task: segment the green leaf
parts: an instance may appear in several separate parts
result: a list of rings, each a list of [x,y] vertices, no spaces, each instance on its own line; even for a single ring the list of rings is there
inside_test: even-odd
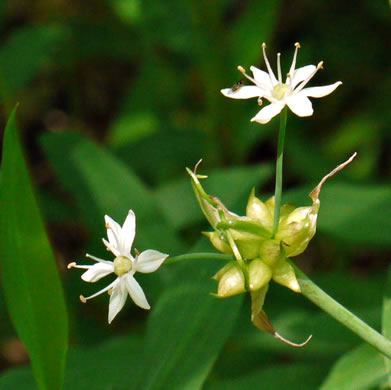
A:
[[[137,217],[137,224],[136,247],[142,249],[154,248],[171,254],[182,250],[183,246],[173,229],[169,226],[159,210],[158,206],[150,191],[130,169],[110,154],[103,150],[86,138],[71,132],[59,134],[46,134],[42,140],[44,148],[57,173],[62,184],[74,197],[82,215],[89,225],[95,240],[104,234],[103,216],[107,214],[122,224],[129,209],[133,209]]]
[[[123,378],[124,374],[129,371],[129,366],[132,366],[132,372],[140,370],[142,366],[142,362],[139,358],[143,345],[143,336],[135,333],[105,341],[101,345],[90,348],[77,348],[69,350],[64,389],[69,390],[81,390],[90,389],[99,390],[118,389],[119,384],[124,382]],[[31,370],[29,366],[20,368],[12,369],[5,373],[0,378],[0,388],[10,390],[36,390]],[[127,381],[127,389],[131,385]]]
[[[28,84],[44,66],[47,66],[50,60],[54,60],[54,56],[63,42],[68,38],[68,32],[64,26],[53,24],[51,25],[46,25],[28,26],[18,30],[12,34],[0,51],[0,90],[2,95],[6,100],[14,97],[17,92]]]
[[[318,219],[318,225],[319,231],[325,232],[331,235],[353,243],[364,245],[369,244],[379,246],[391,245],[391,209],[389,206],[391,202],[391,190],[389,186],[383,186],[355,185],[339,182],[330,182],[325,184],[320,195],[320,200],[321,204]],[[308,194],[312,188],[308,187],[283,194],[283,202],[293,202],[300,206],[310,204]]]
[[[218,381],[212,381],[203,388],[205,390],[230,390],[265,389],[278,389],[301,390],[312,390],[318,388],[320,382],[325,372],[324,368],[318,365],[298,363],[294,364],[290,363],[283,365],[275,365],[268,367],[263,367],[250,374]]]
[[[150,389],[191,390],[200,389],[227,338],[238,315],[242,296],[231,299],[219,300],[208,294],[209,284],[201,283],[196,285],[192,284],[182,285],[166,291],[155,306],[149,319],[144,358],[144,368],[140,373],[139,382],[133,387],[142,390]]]
[[[242,13],[235,24],[232,29],[232,45],[233,57],[244,66],[257,65],[262,55],[262,51],[261,46],[262,42],[267,42],[271,40],[274,29],[278,19],[280,4],[280,0],[265,0],[261,3],[257,0],[252,0],[247,2]],[[292,45],[292,51],[295,49]]]
[[[389,267],[388,274],[388,278],[387,282],[386,289],[383,299],[382,324],[382,333],[386,338],[391,339],[391,267]],[[385,357],[383,358],[385,369],[388,375],[388,385],[391,386],[391,364],[390,360]]]
[[[3,286],[10,316],[18,334],[28,350],[37,383],[40,389],[56,390],[62,388],[67,342],[68,326],[66,308],[61,284],[57,268],[36,201],[15,125],[15,108],[6,127],[3,146],[2,177],[0,195],[1,212],[0,225],[0,254]]]
[[[224,204],[229,209],[234,206],[240,201],[243,203],[241,213],[244,214],[247,200],[251,190],[255,184],[261,185],[269,179],[272,173],[272,169],[270,165],[261,164],[253,167],[238,167],[227,169],[213,171],[208,174],[208,179],[201,182],[203,187],[208,194],[218,197]],[[176,228],[182,228],[204,219],[203,215],[198,205],[192,189],[190,177],[186,177],[159,187],[155,194],[157,201],[165,215]]]
[[[383,356],[372,347],[367,344],[358,347],[344,355],[337,361],[326,380],[320,388],[320,390],[358,390],[371,389],[374,387],[383,383],[386,376],[383,360]]]

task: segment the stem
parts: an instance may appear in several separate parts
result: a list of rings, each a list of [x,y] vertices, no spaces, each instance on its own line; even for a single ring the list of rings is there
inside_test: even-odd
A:
[[[281,203],[282,189],[282,181],[283,161],[283,157],[285,137],[287,117],[287,106],[281,111],[280,118],[280,124],[278,144],[276,166],[276,172],[275,195],[274,220],[273,227],[273,237],[274,237],[278,229],[280,214]]]
[[[227,255],[215,253],[190,253],[188,254],[179,255],[177,256],[168,258],[165,263],[166,264],[170,264],[177,263],[182,261],[199,260],[217,260],[230,261],[234,260],[233,256],[231,255]]]
[[[391,341],[387,339],[364,322],[340,304],[327,294],[315,284],[301,271],[293,264],[289,263],[294,267],[295,273],[303,295],[334,318],[375,348],[384,355],[391,358]]]

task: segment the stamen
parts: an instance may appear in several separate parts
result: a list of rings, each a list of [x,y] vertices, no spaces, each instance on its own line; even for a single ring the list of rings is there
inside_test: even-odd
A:
[[[282,79],[281,66],[281,60],[280,62],[281,53],[277,53],[277,65],[278,77],[279,83],[282,83]]]
[[[237,69],[248,79],[253,83],[258,86],[259,86],[257,82],[250,76],[246,73],[246,71],[242,66],[238,66]]]
[[[96,296],[100,295],[113,288],[118,281],[118,278],[114,280],[114,281],[104,288],[96,293],[88,297],[80,296],[80,300],[84,303],[88,300],[89,300],[96,297]]]
[[[289,77],[292,78],[295,70],[297,57],[298,52],[298,48],[299,50],[301,46],[300,45],[297,41],[294,46],[295,46],[295,50],[291,67],[288,73]]]
[[[87,253],[86,252],[86,257],[91,259],[97,262],[108,264],[112,264],[112,261],[110,261],[98,258]],[[105,248],[109,251],[111,251],[107,248]]]
[[[73,268],[82,269],[88,269],[92,267],[91,265],[77,265],[77,263],[73,262],[69,264],[68,264],[67,268],[69,269]]]
[[[322,61],[320,62],[319,62],[316,68],[305,80],[301,82],[297,88],[295,89],[295,93],[296,93],[302,90],[308,82],[312,79],[319,69],[323,69],[323,61]]]
[[[263,54],[265,62],[269,75],[269,77],[273,86],[275,85],[277,81],[271,68],[270,64],[266,55],[266,44],[264,43],[262,44]]]

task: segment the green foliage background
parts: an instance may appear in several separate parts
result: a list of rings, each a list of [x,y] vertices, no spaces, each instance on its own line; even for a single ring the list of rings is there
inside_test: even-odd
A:
[[[295,260],[320,286],[378,330],[391,248],[390,125],[391,80],[387,39],[390,35],[390,9],[386,1],[232,0],[171,0],[166,2],[149,0],[36,1],[14,0],[0,3],[0,122],[3,129],[14,105],[20,101],[17,120],[41,210],[63,280],[70,319],[70,348],[65,380],[65,389],[234,389],[369,389],[385,383],[384,360],[366,346],[359,346],[358,339],[300,296],[273,285],[264,306],[279,333],[299,343],[312,333],[311,343],[301,350],[291,349],[251,326],[248,299],[234,298],[222,301],[208,296],[217,287],[209,279],[220,265],[206,261],[164,266],[158,273],[138,277],[152,306],[151,314],[143,312],[129,302],[110,327],[107,323],[107,295],[82,305],[77,297],[99,290],[106,282],[89,285],[81,281],[79,271],[64,271],[67,263],[75,261],[83,264],[85,251],[101,257],[107,256],[100,239],[105,235],[103,216],[107,214],[122,223],[129,208],[135,209],[138,223],[135,247],[141,250],[153,248],[175,255],[191,251],[210,251],[214,250],[198,233],[208,228],[195,200],[185,170],[202,158],[201,172],[210,175],[205,187],[238,213],[242,213],[253,185],[263,200],[273,192],[273,164],[277,140],[278,118],[265,126],[249,123],[258,108],[255,101],[226,100],[219,91],[241,79],[236,65],[264,67],[260,43],[267,42],[269,58],[275,64],[276,52],[281,52],[284,72],[290,65],[295,42],[302,44],[297,65],[317,64],[322,59],[325,67],[312,82],[312,86],[344,81],[337,91],[320,101],[313,99],[315,115],[305,119],[288,115],[283,201],[309,205],[308,193],[324,175],[357,150],[358,156],[350,167],[326,184],[321,196],[318,230],[307,251]],[[0,389],[34,389],[33,379],[29,369],[13,367],[27,359],[23,348],[17,340],[0,290],[0,367],[5,373],[0,379]],[[357,371],[365,376],[356,383],[350,381]]]

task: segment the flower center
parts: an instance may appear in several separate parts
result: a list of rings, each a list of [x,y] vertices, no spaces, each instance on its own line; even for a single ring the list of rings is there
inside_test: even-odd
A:
[[[285,96],[289,86],[283,83],[278,83],[273,89],[272,95],[275,99],[280,100],[282,100]]]
[[[117,276],[121,276],[128,272],[132,269],[132,261],[128,258],[123,256],[119,256],[114,259],[114,272]]]

